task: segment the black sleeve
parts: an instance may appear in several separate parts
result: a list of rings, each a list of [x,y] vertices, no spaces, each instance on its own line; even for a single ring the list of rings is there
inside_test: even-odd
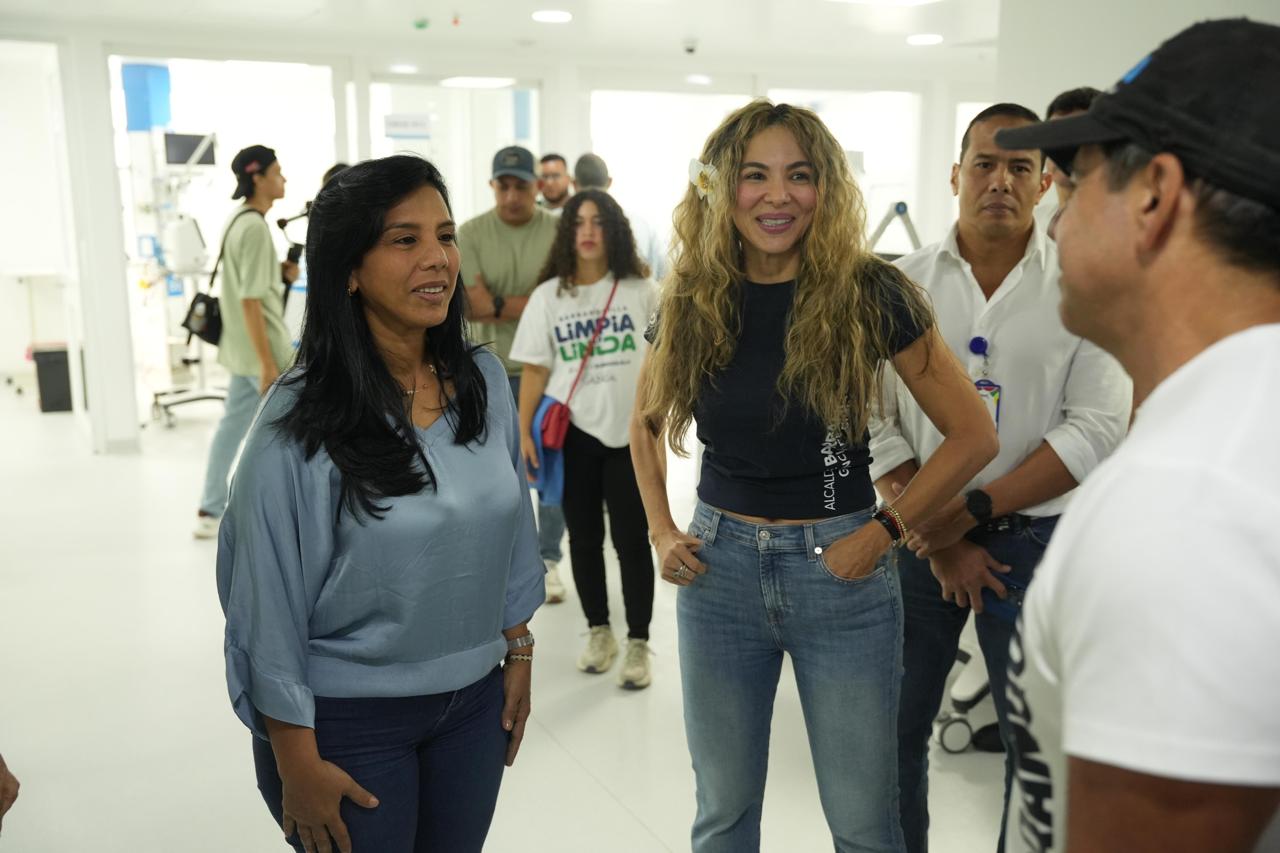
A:
[[[895,267],[885,264],[877,293],[880,302],[881,338],[887,350],[887,357],[892,357],[907,348],[928,331],[933,326],[933,315],[923,291]]]

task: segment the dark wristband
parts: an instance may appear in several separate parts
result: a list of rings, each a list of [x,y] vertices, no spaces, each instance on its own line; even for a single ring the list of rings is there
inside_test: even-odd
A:
[[[902,533],[898,526],[897,521],[885,510],[881,509],[874,513],[873,518],[881,524],[886,530],[890,536],[892,542],[896,544],[902,541],[903,537]]]

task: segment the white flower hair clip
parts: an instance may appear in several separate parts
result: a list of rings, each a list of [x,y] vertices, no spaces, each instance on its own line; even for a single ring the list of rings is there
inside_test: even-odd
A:
[[[690,161],[689,168],[689,177],[700,198],[714,200],[714,187],[718,172],[712,164],[705,164],[695,158]]]

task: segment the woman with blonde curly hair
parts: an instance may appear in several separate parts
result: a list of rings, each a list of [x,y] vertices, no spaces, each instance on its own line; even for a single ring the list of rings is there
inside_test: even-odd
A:
[[[675,212],[675,265],[663,288],[640,381],[630,446],[663,579],[680,587],[677,611],[685,725],[697,781],[697,813],[691,837],[695,853],[757,851],[773,702],[784,653],[792,657],[823,808],[837,851],[900,851],[895,730],[901,670],[902,609],[899,586],[882,557],[912,526],[937,510],[996,454],[996,432],[974,388],[934,328],[932,314],[917,286],[868,250],[863,200],[840,146],[814,112],[759,99],[726,117],[691,168],[693,183]],[[946,439],[908,488],[878,511],[868,474],[867,422],[879,404],[881,368],[889,361]],[[673,520],[665,489],[662,439],[679,455],[692,422],[705,447],[695,515],[686,535]]]

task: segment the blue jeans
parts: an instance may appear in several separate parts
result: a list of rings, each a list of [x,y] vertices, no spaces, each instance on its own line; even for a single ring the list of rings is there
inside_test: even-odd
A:
[[[834,577],[816,551],[857,530],[870,519],[870,510],[806,525],[754,525],[699,503],[689,532],[705,542],[698,554],[709,570],[679,592],[677,610],[685,724],[697,785],[697,815],[691,832],[694,853],[758,851],[772,710],[784,652],[791,654],[824,813],[837,851],[902,851],[897,802],[896,720],[901,673],[902,606],[897,580],[883,562],[867,577],[851,582]]]
[[[500,723],[505,691],[500,667],[471,685],[451,693],[395,698],[316,698],[315,734],[321,758],[338,766],[380,801],[377,807],[368,810],[344,798],[339,809],[355,850],[367,853],[480,853],[489,829],[503,773],[508,736]],[[278,827],[282,820],[282,788],[270,742],[254,737],[253,749],[259,789]],[[286,840],[297,850],[303,850],[296,834]]]
[[[232,374],[228,387],[224,413],[217,427],[209,452],[205,480],[199,508],[201,512],[214,517],[222,517],[228,501],[228,482],[231,468],[241,444],[249,431],[261,397],[259,392],[260,382],[258,377]]]
[[[537,509],[537,521],[540,555],[544,561],[560,562],[562,556],[561,544],[565,531],[565,522],[561,506],[544,504],[539,501]],[[518,410],[520,382],[520,375],[509,375],[509,380]]]
[[[908,551],[896,548],[894,555],[901,584],[906,616],[903,659],[904,671],[898,726],[902,825],[908,853],[925,853],[928,849],[928,746],[934,720],[940,710],[945,683],[956,658],[959,638],[971,611],[941,599],[941,588],[926,560],[920,560]],[[1006,748],[1004,798],[1004,815],[1007,811],[1013,767],[1006,692],[1008,652],[1023,594],[1047,546],[1059,517],[1036,518],[1017,531],[971,533],[967,538],[988,550],[994,558],[1013,568],[1009,574],[1000,576],[1010,595],[1004,603],[986,589],[983,596],[984,612],[975,616],[975,627],[986,664],[1001,739]],[[997,849],[1004,849],[1004,817]]]

